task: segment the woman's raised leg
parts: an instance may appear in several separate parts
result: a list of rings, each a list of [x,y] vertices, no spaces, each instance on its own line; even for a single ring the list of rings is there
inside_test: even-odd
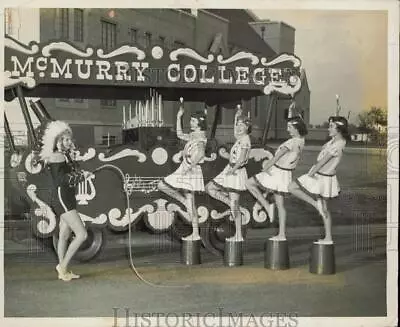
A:
[[[313,206],[313,207],[319,211],[317,203],[318,202],[309,195],[303,191],[295,181],[293,181],[289,184],[288,188],[289,192],[296,197],[308,203]]]
[[[230,206],[230,201],[229,194],[220,189],[217,185],[212,182],[210,182],[205,186],[205,190],[207,194],[208,194],[215,199],[226,204],[228,206]]]
[[[170,187],[162,181],[160,181],[158,185],[158,189],[162,192],[183,204],[186,208],[186,198],[178,191]]]
[[[260,190],[254,177],[252,177],[246,181],[246,187],[247,189],[263,207],[268,214],[270,221],[273,222],[274,218],[274,206],[272,203],[268,202],[266,198],[265,198]]]

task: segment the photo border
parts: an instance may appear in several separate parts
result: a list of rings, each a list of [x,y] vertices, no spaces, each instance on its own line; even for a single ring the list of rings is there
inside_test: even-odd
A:
[[[205,8],[226,8],[286,10],[292,9],[301,10],[373,10],[383,10],[388,12],[388,131],[392,131],[389,135],[388,144],[392,143],[397,147],[398,156],[399,132],[399,59],[399,2],[395,0],[378,0],[330,1],[326,0],[314,1],[274,1],[248,0],[245,7],[243,1],[235,0],[213,1],[209,0],[195,1],[184,0],[178,1],[169,0],[165,1],[147,0],[145,1],[134,2],[136,8],[188,8],[192,7]],[[335,317],[299,317],[298,326],[392,326],[397,325],[398,261],[398,176],[398,167],[388,168],[387,181],[388,194],[387,213],[387,317],[353,317],[349,318]],[[111,316],[112,310],[110,307],[110,318],[4,318],[4,291],[0,303],[0,324],[6,326],[18,326],[35,325],[43,327],[56,325],[60,326],[103,326],[112,327],[115,319]],[[69,8],[82,8],[82,0],[76,0],[65,2],[49,0],[33,1],[7,1],[2,4],[2,8],[18,6],[28,8],[54,8],[58,7]],[[84,8],[104,8],[111,2],[103,0],[86,0]],[[0,289],[4,290],[4,251],[1,251],[0,257],[1,267]],[[133,2],[126,0],[117,0],[112,3],[118,8],[131,8]],[[0,17],[0,33],[4,36],[4,15]],[[0,58],[4,58],[4,49],[3,38],[0,40]],[[0,185],[0,198],[3,206],[4,192],[4,183]],[[0,229],[0,245],[4,245],[4,228]],[[388,158],[388,162],[395,160],[396,151],[392,151]],[[0,159],[3,164],[3,151],[0,151]],[[123,318],[118,326],[125,326]],[[4,216],[0,225],[4,227]],[[2,72],[4,63],[1,59]],[[1,102],[1,106],[3,109],[5,103]],[[0,84],[3,90],[3,79]],[[0,101],[4,101],[2,96]]]

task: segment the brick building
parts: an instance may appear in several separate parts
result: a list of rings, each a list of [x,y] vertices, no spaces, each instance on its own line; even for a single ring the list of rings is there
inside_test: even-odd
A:
[[[67,40],[78,47],[99,46],[107,50],[115,48],[122,44],[130,43],[145,48],[158,44],[167,48],[190,47],[201,53],[211,52],[229,56],[238,51],[243,50],[271,58],[282,52],[294,53],[295,29],[282,22],[260,21],[251,11],[231,9],[227,10],[213,9],[207,10],[175,9],[140,9],[78,8],[46,8],[44,9],[23,9],[23,12],[12,8],[7,11],[6,33],[26,43],[32,40],[43,42],[51,40]],[[104,144],[109,136],[113,142],[119,142],[121,137],[122,107],[130,104],[128,100],[72,99],[46,98],[41,100],[54,118],[65,120],[71,124],[77,139],[90,144]],[[250,110],[254,126],[252,136],[257,139],[261,138],[271,100],[269,96],[260,96],[244,103],[245,110]],[[287,136],[285,118],[289,99],[279,98],[275,104],[277,108],[271,115],[269,138],[283,138]],[[222,110],[216,137],[221,142],[232,141],[232,134],[233,110]],[[304,86],[295,98],[307,123],[310,116],[310,93],[304,71],[302,77]],[[176,102],[164,102],[164,117],[166,125],[173,127],[178,106]],[[202,109],[204,105],[200,103],[186,103],[190,110]],[[210,125],[214,118],[215,107],[208,110]],[[23,36],[21,29],[27,30]]]

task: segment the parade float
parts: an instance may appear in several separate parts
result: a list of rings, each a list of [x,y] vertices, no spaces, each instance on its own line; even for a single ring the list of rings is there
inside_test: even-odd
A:
[[[165,49],[158,45],[146,50],[127,44],[106,52],[101,48],[89,46],[82,50],[69,43],[57,41],[52,42],[23,44],[6,35],[4,56],[5,78],[5,100],[10,101],[17,98],[27,127],[28,145],[16,148],[6,115],[4,125],[10,151],[5,166],[7,173],[6,187],[29,203],[29,215],[32,222],[32,229],[36,236],[44,239],[57,238],[57,220],[49,205],[48,176],[37,156],[40,128],[35,129],[32,122],[31,112],[35,114],[43,126],[52,119],[52,114],[38,101],[27,104],[26,97],[51,98],[118,99],[130,100],[134,105],[123,108],[121,130],[123,143],[109,147],[81,147],[77,150],[76,159],[82,169],[95,173],[78,185],[76,197],[79,213],[89,231],[90,236],[77,255],[80,260],[89,260],[98,254],[104,243],[107,228],[117,232],[123,232],[139,224],[151,233],[171,232],[178,240],[190,232],[190,217],[183,207],[157,190],[159,180],[174,171],[181,161],[182,145],[171,128],[165,126],[163,119],[164,112],[163,101],[177,101],[181,96],[187,101],[204,103],[205,107],[216,106],[215,121],[209,129],[209,142],[205,162],[202,167],[206,183],[225,167],[229,155],[229,147],[225,145],[215,146],[214,138],[217,126],[217,115],[223,106],[226,111],[245,100],[263,95],[291,97],[301,89],[300,71],[302,62],[294,54],[281,54],[275,58],[260,57],[248,52],[239,52],[227,58],[213,54],[200,54],[191,48]],[[221,254],[225,238],[233,232],[229,208],[214,200],[204,193],[197,197],[197,207],[204,248],[216,254]],[[268,216],[247,192],[241,201],[242,227],[268,226]],[[262,144],[253,144],[247,169],[249,177],[259,171],[263,161],[271,157],[271,150],[265,144],[268,130],[264,130]],[[273,108],[264,108],[270,112]]]

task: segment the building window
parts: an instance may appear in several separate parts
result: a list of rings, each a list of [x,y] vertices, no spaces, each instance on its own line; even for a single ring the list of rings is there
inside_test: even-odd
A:
[[[134,44],[137,44],[138,38],[138,30],[133,28],[131,28],[130,31],[131,38],[131,42]]]
[[[73,98],[75,99],[63,98],[59,98],[58,100],[62,102],[69,102],[82,103],[86,100],[85,99]]]
[[[88,99],[68,98],[56,98],[56,102],[55,103],[57,107],[66,108],[82,109],[86,109],[89,108],[89,104]]]
[[[112,145],[116,144],[116,136],[112,135],[108,135],[110,134],[106,135],[103,135],[102,138],[102,143],[100,144],[105,145]]]
[[[81,9],[74,9],[74,40],[76,41],[83,42],[83,31],[84,21],[83,23],[84,15],[84,11]]]
[[[103,99],[101,100],[100,101],[101,106],[106,107],[116,107],[116,100]]]
[[[102,45],[105,50],[111,50],[115,48],[116,46],[116,24],[101,20],[101,27]]]
[[[65,9],[61,9],[60,12],[60,37],[63,38],[68,38],[69,36],[69,9],[67,8]]]
[[[152,34],[147,32],[145,34],[145,44],[146,48],[147,48],[151,47],[152,39]]]

